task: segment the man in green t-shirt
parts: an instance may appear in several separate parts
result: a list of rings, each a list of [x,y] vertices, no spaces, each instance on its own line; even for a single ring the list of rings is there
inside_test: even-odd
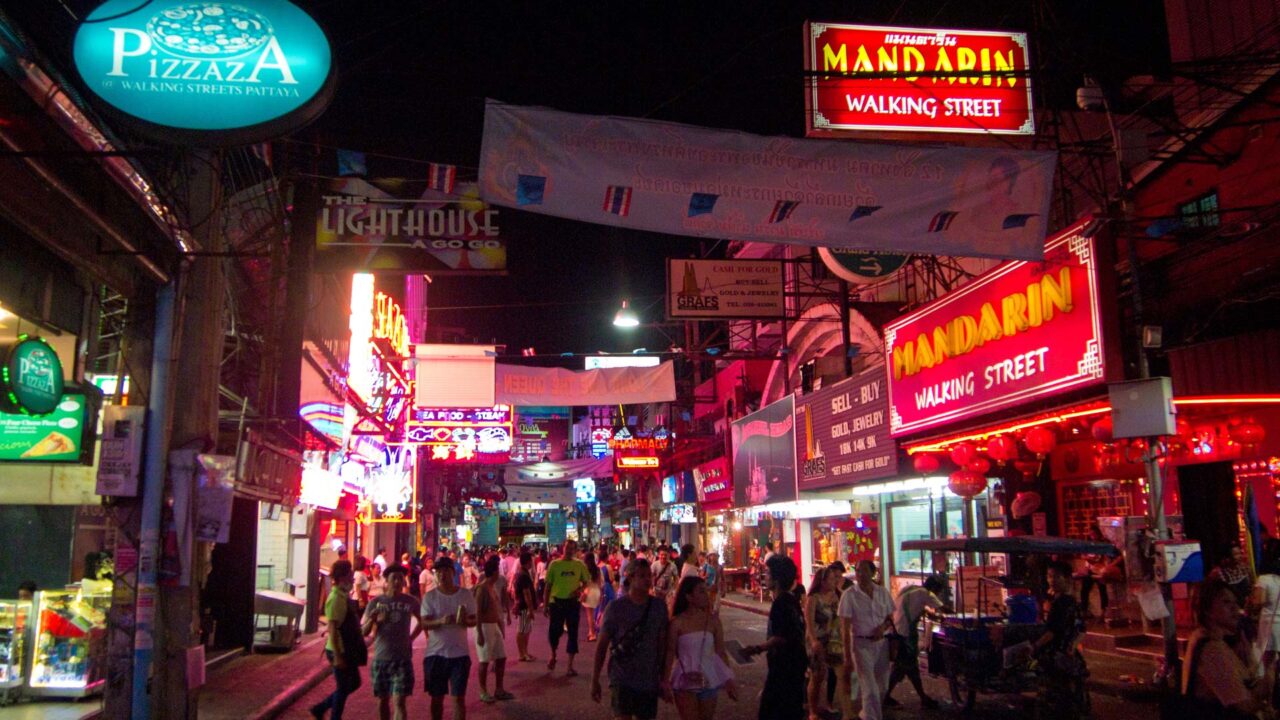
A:
[[[359,629],[359,611],[356,602],[350,598],[354,577],[352,565],[348,560],[338,560],[331,566],[330,575],[332,589],[326,601],[324,614],[327,620],[327,638],[325,646],[325,654],[333,669],[336,687],[333,693],[310,709],[313,716],[322,718],[326,711],[332,710],[332,718],[341,720],[346,700],[361,684],[360,665],[364,664],[367,653]]]
[[[564,544],[564,555],[548,565],[546,574],[545,607],[550,618],[549,635],[551,658],[548,664],[548,670],[554,670],[556,665],[559,639],[567,627],[568,636],[566,650],[569,658],[566,676],[570,677],[578,675],[573,666],[578,650],[578,630],[581,613],[579,598],[581,591],[589,581],[589,573],[584,563],[577,559],[577,543],[568,539]]]

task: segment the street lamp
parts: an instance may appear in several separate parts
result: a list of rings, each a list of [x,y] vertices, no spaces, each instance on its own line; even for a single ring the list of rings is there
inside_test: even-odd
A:
[[[628,305],[627,301],[623,299],[621,307],[617,312],[613,320],[613,325],[618,327],[627,328],[632,328],[637,327],[641,324],[639,318],[636,314]]]

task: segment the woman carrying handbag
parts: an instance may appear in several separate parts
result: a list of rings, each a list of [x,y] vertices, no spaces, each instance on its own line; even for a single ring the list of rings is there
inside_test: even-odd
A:
[[[715,716],[717,700],[722,688],[733,701],[738,699],[733,673],[728,664],[720,620],[711,612],[710,597],[705,583],[700,577],[687,577],[680,581],[675,597],[662,684],[663,692],[674,701],[681,720],[712,720]]]

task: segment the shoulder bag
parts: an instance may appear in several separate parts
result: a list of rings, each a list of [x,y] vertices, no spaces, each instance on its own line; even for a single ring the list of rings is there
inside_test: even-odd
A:
[[[646,606],[638,622],[631,627],[614,641],[611,645],[611,657],[616,660],[625,660],[629,658],[635,653],[654,602],[662,602],[653,598],[647,598]]]

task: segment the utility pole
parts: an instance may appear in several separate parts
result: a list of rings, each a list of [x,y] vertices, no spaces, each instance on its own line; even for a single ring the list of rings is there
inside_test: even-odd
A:
[[[175,350],[172,389],[182,387],[182,402],[172,404],[170,442],[159,450],[163,457],[150,457],[148,461],[165,466],[170,450],[179,448],[212,452],[218,440],[218,394],[223,344],[225,337],[223,318],[226,292],[225,259],[214,255],[193,257],[183,278],[173,342]],[[211,548],[207,543],[179,539],[176,550],[182,571],[176,582],[159,587],[154,642],[154,674],[150,699],[139,707],[136,688],[146,681],[146,668],[135,665],[135,704],[132,718],[142,720],[150,717],[194,720],[197,714],[196,695],[187,676],[187,651],[199,642],[199,588],[208,571]],[[210,152],[190,168],[191,204],[190,217],[204,218],[202,224],[191,229],[203,250],[215,253],[223,251],[221,156]],[[164,493],[157,499],[171,501],[174,527],[194,530],[195,478],[189,476],[187,492],[175,492],[175,478],[161,470],[159,489],[148,482],[144,499],[143,544],[147,545],[149,524],[163,533],[163,526],[160,507],[151,508],[156,489]]]

